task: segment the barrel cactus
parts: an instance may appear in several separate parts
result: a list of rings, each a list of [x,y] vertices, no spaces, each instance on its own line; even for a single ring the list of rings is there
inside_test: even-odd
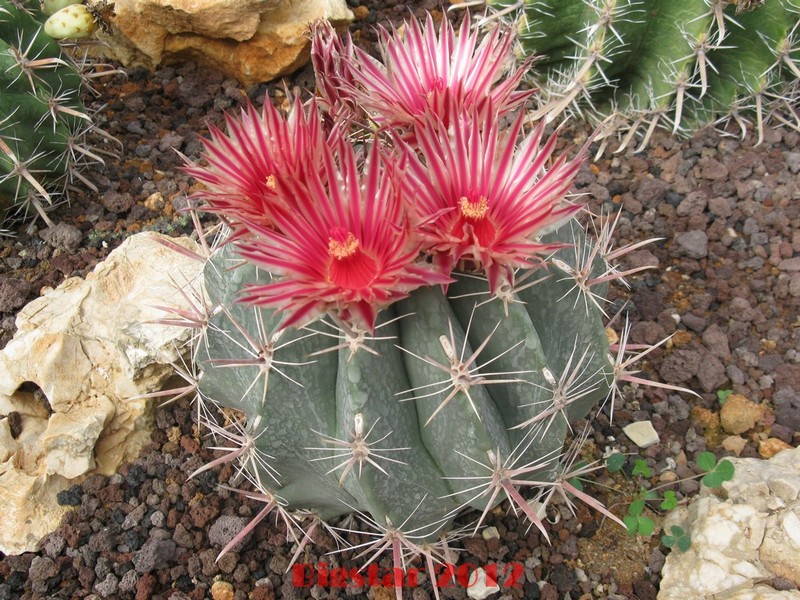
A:
[[[743,134],[755,123],[760,140],[767,120],[800,126],[796,106],[800,89],[800,3],[796,0],[687,0],[683,1],[665,0],[487,0],[487,4],[499,17],[515,19],[523,55],[540,57],[534,64],[532,75],[541,92],[542,115],[576,114],[597,124],[603,122],[606,131],[627,131],[626,145],[635,133],[644,132],[644,144],[657,125],[665,126],[677,133],[690,132],[712,123],[721,127],[734,121]]]
[[[219,440],[222,455],[213,464],[236,459],[255,490],[246,494],[264,503],[264,510],[223,551],[235,546],[265,515],[276,511],[296,537],[299,551],[310,537],[299,531],[303,519],[313,527],[343,514],[356,513],[373,539],[363,547],[371,557],[389,549],[397,568],[411,555],[423,555],[430,565],[444,559],[455,519],[466,510],[480,511],[473,531],[503,499],[548,536],[540,510],[555,494],[571,503],[576,497],[616,519],[571,480],[592,468],[573,464],[576,452],[562,453],[566,438],[583,439],[573,425],[616,394],[622,381],[637,381],[624,340],[611,343],[604,325],[607,283],[626,274],[609,263],[632,248],[612,249],[609,218],[595,240],[575,220],[581,207],[566,198],[588,144],[571,159],[555,158],[556,138],[546,140],[544,124],[525,130],[520,94],[504,87],[503,70],[515,61],[504,27],[479,42],[466,25],[458,36],[445,20],[439,31],[430,22],[406,24],[404,38],[384,30],[383,62],[367,58],[320,22],[314,28],[314,55],[322,98],[292,102],[287,115],[266,102],[262,113],[251,107],[227,119],[227,132],[212,127],[203,162],[186,167],[204,186],[201,208],[219,214],[224,224],[223,242],[207,258],[202,297],[171,321],[197,328],[190,385],[180,393],[197,392],[199,415]],[[224,408],[228,423],[216,423],[211,406]],[[361,118],[382,125],[373,130]],[[424,95],[412,86],[429,86]]]
[[[44,32],[42,24],[19,1],[0,0],[0,96],[0,220],[28,217],[33,211],[49,223],[45,210],[65,197],[67,187],[75,178],[92,188],[92,183],[79,173],[84,164],[102,161],[98,153],[89,148],[85,141],[86,133],[94,128],[92,120],[81,99],[81,93],[85,89],[83,70],[57,42]]]

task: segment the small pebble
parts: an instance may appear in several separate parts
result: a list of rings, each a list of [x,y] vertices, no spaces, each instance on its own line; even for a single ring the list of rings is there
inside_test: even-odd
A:
[[[639,448],[646,448],[659,442],[659,436],[652,424],[652,421],[640,421],[628,425],[622,428],[624,432]]]
[[[232,584],[228,582],[220,580],[216,580],[211,587],[211,596],[213,600],[234,600],[234,589]]]

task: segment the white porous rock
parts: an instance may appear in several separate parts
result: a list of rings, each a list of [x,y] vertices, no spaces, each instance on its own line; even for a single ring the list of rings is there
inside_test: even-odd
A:
[[[129,67],[138,66],[154,70],[158,65],[193,60],[221,71],[247,85],[265,82],[293,72],[308,62],[310,52],[309,24],[318,19],[328,19],[334,27],[344,28],[354,19],[344,0],[115,0],[110,33],[96,33],[108,45],[99,51]]]
[[[670,514],[665,524],[666,532],[673,525],[680,525],[691,537],[691,546],[685,553],[675,549],[668,555],[663,573],[658,600],[712,599],[717,600],[800,600],[800,474],[800,449],[789,449],[779,453],[769,460],[732,458],[735,469],[734,480],[724,483],[721,491],[702,488],[700,495],[686,509]]]
[[[58,506],[56,494],[93,474],[112,474],[123,461],[135,459],[151,435],[153,399],[135,397],[159,390],[174,373],[173,363],[177,362],[191,335],[189,329],[152,322],[169,316],[158,306],[191,309],[177,287],[182,285],[189,298],[200,283],[202,263],[159,242],[160,234],[142,233],[129,238],[84,279],[74,276],[25,306],[16,318],[17,332],[0,354],[0,551],[10,555],[35,550],[40,539],[55,529],[67,507]],[[191,239],[169,239],[192,252],[198,248]]]

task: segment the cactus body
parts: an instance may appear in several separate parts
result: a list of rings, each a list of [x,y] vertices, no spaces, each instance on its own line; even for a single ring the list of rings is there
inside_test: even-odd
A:
[[[564,111],[584,117],[594,123],[604,122],[608,130],[652,129],[658,124],[679,132],[690,132],[712,123],[722,125],[734,119],[744,131],[752,123],[756,123],[760,134],[767,119],[792,119],[791,105],[798,100],[800,72],[800,4],[795,0],[769,0],[745,11],[743,3],[700,0],[569,0],[562,2],[527,0],[518,4],[518,30],[524,54],[541,57],[533,66],[534,77],[542,92],[540,99],[550,119]],[[515,5],[505,0],[487,2],[493,9],[510,9]]]
[[[281,314],[232,301],[243,286],[270,278],[250,265],[243,265],[230,244],[213,254],[206,267],[205,284],[215,310],[198,355],[200,395],[221,405],[240,411],[264,461],[255,479],[291,509],[310,509],[325,518],[358,510],[385,527],[388,522],[425,542],[435,541],[461,508],[487,509],[506,497],[481,495],[482,485],[492,473],[492,456],[509,466],[539,463],[536,474],[544,484],[553,480],[569,424],[583,417],[609,394],[613,371],[599,308],[579,300],[580,293],[567,282],[573,279],[555,267],[535,273],[542,281],[503,302],[488,295],[486,281],[461,273],[445,295],[440,287],[421,288],[383,313],[369,346],[353,352],[346,346],[330,352],[338,341],[316,331],[326,331],[320,323],[309,330],[284,329],[274,342],[269,367],[256,359],[250,367],[241,364],[259,353],[244,334],[272,341]],[[449,366],[452,359],[467,361],[482,344],[476,359],[468,365],[474,382],[456,392],[446,371],[434,364]],[[348,444],[358,437],[366,439],[372,460],[356,464],[342,477],[352,451]],[[565,373],[577,374],[562,408],[557,407],[559,392],[553,382]],[[579,225],[570,223],[556,233],[569,243],[585,244]]]
[[[83,82],[79,68],[54,40],[43,31],[42,25],[27,12],[9,0],[0,0],[0,87],[3,91],[0,97],[0,221],[6,217],[26,217],[34,208],[45,218],[43,210],[63,197],[65,188],[83,163],[100,160],[97,156],[82,145],[83,138],[92,124],[80,97]]]

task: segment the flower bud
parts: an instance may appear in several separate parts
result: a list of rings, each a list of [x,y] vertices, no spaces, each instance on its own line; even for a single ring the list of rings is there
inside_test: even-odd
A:
[[[61,9],[48,18],[44,25],[44,29],[45,33],[54,39],[58,40],[65,39],[76,39],[88,37],[97,29],[97,24],[94,17],[86,6],[82,4],[74,4]]]

